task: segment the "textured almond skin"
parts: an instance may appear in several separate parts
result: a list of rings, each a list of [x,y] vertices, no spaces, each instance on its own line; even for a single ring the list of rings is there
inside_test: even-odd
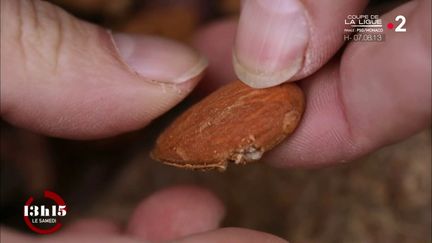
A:
[[[289,83],[266,89],[253,89],[239,81],[235,81],[224,86],[190,108],[176,119],[158,138],[152,154],[152,158],[174,166],[193,169],[208,169],[217,168],[221,170],[225,170],[229,161],[240,164],[259,160],[263,153],[271,149],[282,141],[293,132],[300,120],[304,110],[304,96],[302,91],[297,85]]]

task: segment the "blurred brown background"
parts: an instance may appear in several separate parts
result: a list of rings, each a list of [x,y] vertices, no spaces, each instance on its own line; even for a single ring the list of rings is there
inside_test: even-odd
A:
[[[21,217],[22,204],[31,195],[36,195],[49,188],[63,196],[72,212],[66,217],[70,221],[82,217],[105,217],[124,222],[138,202],[146,196],[160,188],[179,183],[191,183],[204,186],[215,192],[227,205],[227,216],[222,225],[250,228],[272,233],[296,243],[313,242],[431,242],[431,133],[429,129],[401,143],[385,148],[357,161],[333,167],[312,170],[302,169],[281,170],[258,163],[246,167],[230,166],[225,173],[187,171],[169,167],[150,160],[148,156],[149,150],[162,125],[154,124],[146,129],[114,138],[97,141],[81,142],[44,137],[13,128],[2,122],[1,145],[1,207],[2,223],[25,229]],[[125,0],[51,0],[74,15],[116,30],[137,33],[156,34],[188,43],[196,30],[211,21],[237,15],[239,11],[239,2],[235,0],[175,0],[147,1]],[[154,123],[166,123],[182,109],[181,105]]]

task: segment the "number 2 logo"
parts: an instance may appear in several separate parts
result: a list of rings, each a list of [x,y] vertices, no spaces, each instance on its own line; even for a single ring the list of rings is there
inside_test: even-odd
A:
[[[395,28],[395,32],[406,32],[406,28],[404,28],[405,22],[406,24],[406,20],[405,16],[401,15],[397,15],[399,16],[396,16],[395,21],[398,22],[400,21],[399,25]]]

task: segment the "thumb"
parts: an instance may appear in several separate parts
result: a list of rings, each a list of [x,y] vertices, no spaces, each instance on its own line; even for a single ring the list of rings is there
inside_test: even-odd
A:
[[[52,136],[79,139],[101,138],[140,128],[168,110],[188,94],[199,79],[207,64],[206,60],[196,52],[189,48],[169,40],[154,37],[119,34],[115,34],[93,25],[76,19],[60,9],[46,2],[26,0],[1,0],[1,114],[3,119],[15,125]]]
[[[310,0],[249,0],[243,2],[233,52],[233,64],[235,72],[240,79],[251,87],[262,88],[274,86],[287,81],[294,81],[307,77],[321,68],[340,48],[344,43],[342,36],[344,32],[344,20],[348,14],[359,14],[367,4],[368,0],[322,0],[318,1]]]

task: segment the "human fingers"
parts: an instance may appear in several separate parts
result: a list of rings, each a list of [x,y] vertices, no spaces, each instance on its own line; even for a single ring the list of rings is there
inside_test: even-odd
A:
[[[210,243],[229,242],[238,243],[260,243],[264,242],[279,243],[287,243],[287,241],[273,235],[267,233],[241,228],[224,228],[216,230],[198,234],[193,235],[180,239],[175,240],[174,242],[179,243],[199,243],[203,242]]]
[[[427,0],[417,3],[412,3],[397,9],[383,16],[383,22],[386,23],[394,19],[395,15],[404,14],[408,19],[407,27],[409,34],[386,32],[386,41],[381,43],[353,43],[349,44],[341,62],[340,57],[336,58],[315,74],[299,82],[306,93],[306,110],[300,125],[292,136],[263,159],[278,166],[301,166],[324,165],[351,160],[385,145],[402,139],[426,127],[430,122],[431,77],[430,70],[430,15]],[[233,29],[234,23],[224,23],[211,26],[198,34],[194,44],[212,60],[212,53],[224,53],[217,50],[209,50],[211,46],[206,40],[214,39],[218,33],[234,34],[225,30]],[[231,73],[221,72],[227,68],[229,55],[225,54],[220,58],[227,61],[219,61],[220,65],[210,65],[209,73],[219,74],[219,79],[225,82],[235,79]],[[216,45],[222,50],[230,45],[229,37],[226,42]]]
[[[205,82],[201,82],[197,87],[196,92],[200,92],[200,94],[205,95],[215,90],[219,87],[232,81],[236,78],[231,60],[232,56],[232,47],[234,43],[235,32],[237,28],[237,21],[230,19],[218,21],[205,26],[196,33],[193,39],[193,46],[207,57],[209,61],[209,67],[206,72]]]
[[[95,234],[107,234],[105,235],[114,234],[120,234],[121,231],[119,226],[113,222],[105,219],[91,218],[83,218],[85,219],[80,219],[70,224],[64,229],[62,229],[61,233],[74,234],[80,234],[84,233]]]
[[[199,79],[206,66],[206,60],[194,50],[172,41],[154,37],[119,34],[112,34],[108,31],[96,26],[77,19],[49,3],[36,0],[1,0],[1,112],[2,118],[15,125],[48,135],[78,139],[89,139],[106,137],[141,128],[176,104],[188,94]]]
[[[188,243],[199,243],[203,242],[210,243],[230,242],[241,243],[260,243],[264,242],[279,243],[286,243],[287,241],[273,235],[248,229],[236,228],[224,228],[186,236],[181,238],[165,242]],[[157,242],[159,241],[148,241],[138,238],[132,236],[116,235],[82,234],[49,236],[41,238],[37,238],[13,231],[13,230],[2,227],[1,231],[2,233],[2,238],[5,242],[16,243],[36,242],[43,243],[66,242],[64,243],[73,242],[78,242],[87,243],[93,242],[120,243]]]
[[[307,0],[245,0],[243,2],[233,53],[233,62],[235,71],[240,80],[255,88],[262,88],[274,86],[284,82],[296,80],[306,77],[319,69],[332,57],[343,44],[344,20],[348,14],[359,14],[367,4],[367,0],[325,0],[321,1]]]
[[[50,236],[40,238],[41,242],[95,242],[163,242],[195,234],[213,230],[219,227],[220,221],[223,219],[225,210],[223,205],[219,199],[209,191],[199,187],[190,185],[182,185],[163,189],[151,195],[140,203],[134,211],[131,216],[124,232],[121,232],[118,226],[110,221],[99,219],[82,219],[68,226],[57,234]],[[14,243],[34,241],[36,239],[29,235],[19,233],[7,228],[2,227],[2,238]]]
[[[147,198],[136,208],[129,221],[126,232],[128,234],[146,240],[153,242],[167,241],[194,234],[204,232],[218,228],[220,223],[224,216],[224,207],[220,200],[207,190],[194,186],[176,186],[159,191]]]
[[[2,226],[0,230],[1,232],[1,238],[2,242],[15,243],[26,243],[30,242],[43,243],[54,243],[58,242],[67,243],[77,243],[75,242],[86,243],[100,242],[109,243],[146,243],[141,240],[131,237],[119,235],[115,235],[109,234],[110,235],[96,234],[79,233],[73,234],[63,234],[51,235],[42,237],[38,237],[25,234]]]
[[[386,32],[386,42],[367,43],[363,42],[349,44],[342,57],[341,64],[336,60],[302,83],[306,93],[307,103],[306,111],[298,129],[288,140],[269,154],[267,160],[280,166],[300,166],[321,165],[351,160],[389,144],[405,138],[429,126],[431,121],[431,68],[430,5],[430,1],[418,1],[405,4],[382,16],[384,24],[390,21],[398,15],[404,15],[408,20],[406,26],[408,33],[399,33],[391,31]]]
[[[340,71],[341,79],[340,87],[343,100],[347,108],[346,113],[347,118],[354,128],[352,136],[356,137],[360,145],[373,143],[386,144],[394,142],[408,136],[430,124],[431,105],[431,1],[411,1],[382,16],[383,23],[393,22],[397,15],[405,15],[408,23],[404,26],[408,32],[396,32],[392,30],[386,31],[385,41],[372,43],[354,42],[349,45],[343,54]]]

